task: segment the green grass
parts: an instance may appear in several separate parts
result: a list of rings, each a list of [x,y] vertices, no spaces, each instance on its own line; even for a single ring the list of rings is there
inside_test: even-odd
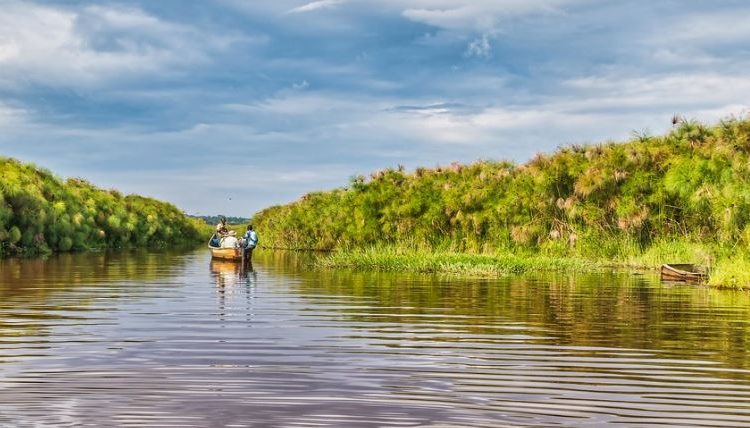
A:
[[[473,276],[495,276],[507,274],[517,274],[535,271],[573,272],[597,270],[605,267],[601,263],[580,258],[508,253],[490,254],[471,254],[452,252],[433,252],[414,250],[397,249],[392,247],[370,247],[370,248],[339,251],[334,252],[318,260],[318,266],[325,268],[345,268],[363,270],[395,271],[429,273],[450,273]]]
[[[545,254],[522,251],[517,252],[505,251],[488,254],[475,254],[447,251],[437,251],[380,245],[357,249],[338,250],[318,259],[315,266],[325,269],[341,269],[429,273],[444,273],[468,276],[490,277],[535,272],[595,272],[613,268],[627,270],[656,270],[664,263],[692,263],[710,270],[708,286],[738,289],[750,289],[750,254],[730,252],[726,249],[710,247],[704,244],[685,240],[671,241],[660,241],[641,252],[635,252],[632,247],[622,248],[611,257],[588,257],[572,254]]]
[[[624,264],[632,266],[657,267],[666,263],[689,263],[710,268],[712,266],[716,256],[716,251],[706,244],[685,240],[664,240],[662,239],[655,242],[642,252],[633,252],[626,255],[623,259]]]
[[[726,288],[742,289],[746,290],[750,289],[750,257],[746,254],[737,254],[739,255],[725,257],[718,260],[710,273],[708,285]]]

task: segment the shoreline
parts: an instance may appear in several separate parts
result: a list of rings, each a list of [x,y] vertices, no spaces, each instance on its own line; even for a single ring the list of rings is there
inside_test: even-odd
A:
[[[507,251],[484,254],[476,254],[451,251],[421,250],[393,247],[377,247],[338,250],[320,258],[315,263],[316,267],[326,269],[347,269],[369,271],[428,273],[444,273],[464,276],[495,277],[509,275],[517,275],[535,272],[566,273],[594,273],[611,270],[635,273],[642,272],[656,272],[669,256],[661,255],[657,261],[648,252],[623,259],[594,259],[572,255],[548,255],[537,253]],[[719,259],[713,266],[708,280],[698,286],[739,290],[750,290],[750,283],[745,272],[750,262],[724,257]]]
[[[605,264],[580,258],[537,255],[524,255],[509,253],[475,254],[447,251],[432,251],[371,247],[370,248],[335,251],[317,261],[316,266],[324,268],[346,268],[358,270],[427,273],[447,273],[486,276],[486,277],[527,273],[534,270],[552,272],[590,272],[608,268]]]

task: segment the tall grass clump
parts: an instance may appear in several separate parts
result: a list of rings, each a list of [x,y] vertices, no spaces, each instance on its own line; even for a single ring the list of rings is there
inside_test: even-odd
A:
[[[102,190],[82,179],[70,179],[63,181],[44,169],[12,159],[0,157],[0,256],[43,254],[51,252],[113,247],[182,245],[199,241],[201,237],[200,221],[187,218],[181,211],[171,204],[135,195],[125,196],[114,190]]]
[[[740,253],[726,256],[721,258],[717,261],[710,274],[708,284],[728,288],[743,289],[750,289],[750,256],[746,253]]]
[[[430,273],[455,273],[465,275],[477,275],[481,276],[524,273],[532,271],[561,272],[569,272],[594,269],[602,266],[590,261],[574,258],[539,255],[525,255],[505,253],[487,254],[474,254],[439,251],[422,251],[389,247],[372,247],[335,252],[319,261],[321,267],[346,268],[357,270],[373,270]]]

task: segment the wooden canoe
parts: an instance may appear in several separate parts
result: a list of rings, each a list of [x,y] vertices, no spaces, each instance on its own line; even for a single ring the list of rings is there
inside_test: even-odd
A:
[[[209,244],[208,247],[211,253],[213,259],[218,259],[238,262],[242,262],[242,250],[239,248],[220,248],[214,247]]]
[[[662,264],[660,271],[662,280],[668,281],[691,282],[701,282],[705,280],[707,276],[707,274],[698,270],[695,265],[689,264]]]

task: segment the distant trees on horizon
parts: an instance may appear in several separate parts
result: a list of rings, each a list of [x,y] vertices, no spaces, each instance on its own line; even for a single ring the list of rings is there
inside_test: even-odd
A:
[[[219,222],[221,215],[210,215],[212,216],[204,215],[188,215],[188,217],[203,220],[207,224],[211,225],[215,225]],[[249,218],[232,216],[225,216],[228,224],[233,225],[247,224],[250,220]]]

